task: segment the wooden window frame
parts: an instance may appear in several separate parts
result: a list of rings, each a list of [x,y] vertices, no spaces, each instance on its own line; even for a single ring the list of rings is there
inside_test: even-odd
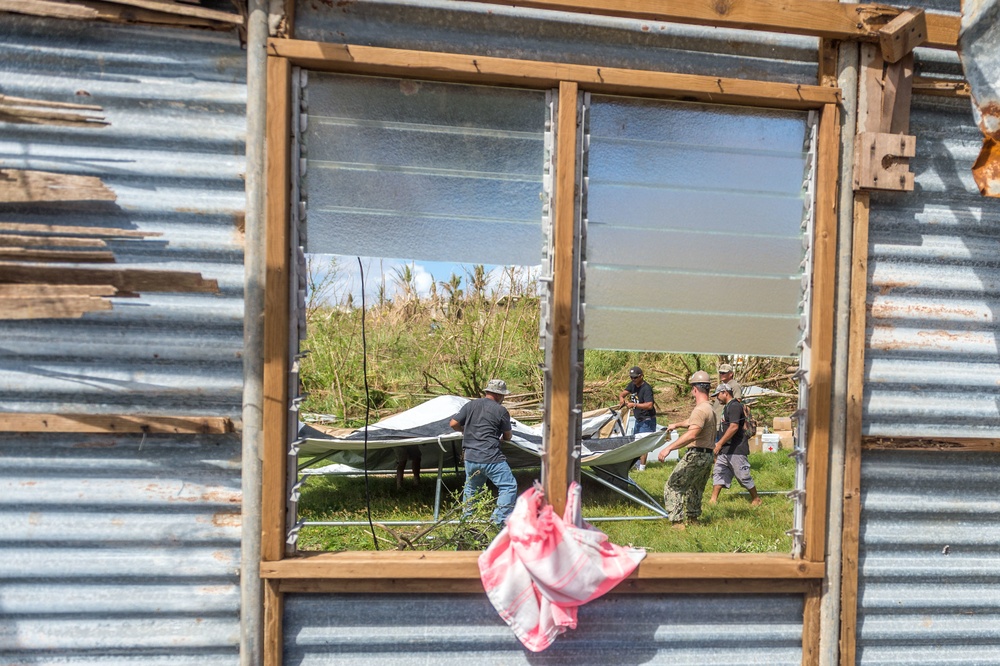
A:
[[[268,41],[266,223],[267,230],[265,304],[261,577],[265,580],[266,598],[275,600],[264,617],[280,636],[280,607],[282,592],[358,592],[469,593],[482,592],[476,552],[329,552],[285,556],[289,345],[288,309],[291,122],[291,66],[310,70],[540,89],[558,88],[567,99],[578,91],[794,110],[816,109],[819,113],[811,313],[811,356],[806,464],[805,545],[801,559],[787,554],[649,553],[635,573],[614,591],[624,593],[803,593],[808,609],[819,603],[820,586],[825,570],[826,527],[837,221],[836,209],[839,162],[839,88],[466,55],[413,51],[275,38]],[[565,195],[575,186],[572,175],[556,166],[555,234],[559,236],[560,220],[572,220],[574,197]],[[572,444],[569,432],[552,432],[548,454],[563,479]],[[575,101],[573,115],[560,113],[559,123],[574,122],[574,129],[557,134],[575,138]],[[553,400],[553,409],[570,409],[568,386],[552,388],[567,393],[564,400]],[[559,261],[557,256],[554,295],[559,305]],[[569,309],[554,307],[554,329],[558,331],[560,313]],[[274,655],[274,632],[265,651]],[[809,622],[804,632],[817,631]]]

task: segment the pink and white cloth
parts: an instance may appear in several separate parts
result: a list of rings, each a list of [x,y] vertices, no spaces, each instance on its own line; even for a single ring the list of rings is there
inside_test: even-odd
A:
[[[538,652],[548,648],[559,634],[577,626],[577,607],[603,595],[632,573],[646,554],[644,549],[626,548],[610,543],[603,532],[582,521],[582,527],[577,527],[573,520],[579,515],[580,487],[574,482],[569,489],[566,509],[562,518],[554,514],[551,506],[544,503],[544,494],[538,485],[520,495],[506,526],[478,560],[482,581],[491,603],[525,646],[532,651]]]

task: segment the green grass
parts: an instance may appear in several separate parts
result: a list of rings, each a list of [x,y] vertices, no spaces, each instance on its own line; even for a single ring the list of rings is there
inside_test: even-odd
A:
[[[795,462],[783,453],[750,455],[752,473],[759,491],[781,491],[775,495],[762,495],[762,506],[751,507],[744,490],[735,483],[729,490],[723,490],[717,505],[708,504],[712,485],[706,484],[701,522],[682,531],[673,529],[667,520],[605,521],[595,523],[614,543],[644,547],[651,552],[790,552],[792,538],[784,533],[792,527],[792,502],[783,494],[793,488]],[[359,477],[328,476],[311,478],[304,487],[299,505],[299,518],[306,521],[367,521],[364,478]],[[374,522],[398,520],[432,520],[435,491],[435,473],[424,473],[419,486],[415,486],[408,472],[404,488],[396,490],[394,475],[369,475],[372,518]],[[346,527],[306,526],[299,533],[300,550],[373,550],[372,536],[367,525]],[[583,513],[585,518],[653,515],[649,511],[586,477],[583,482]],[[424,547],[452,549],[487,545],[493,534],[482,525],[472,521],[457,527],[443,527],[432,531]],[[644,472],[632,472],[631,477],[658,501],[662,501],[663,485],[676,463],[668,462],[663,464],[651,463]],[[442,516],[456,508],[456,498],[462,491],[462,477],[446,472],[443,477],[447,489],[442,496]],[[419,527],[392,527],[388,529],[376,528],[382,550],[396,547],[400,536],[408,538],[424,529]],[[538,476],[539,470],[515,470],[520,492],[525,491]],[[491,499],[475,513],[477,517],[488,516],[492,504]]]

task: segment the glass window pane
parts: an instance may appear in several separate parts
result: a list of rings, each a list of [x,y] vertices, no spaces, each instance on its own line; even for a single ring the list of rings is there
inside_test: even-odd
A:
[[[423,260],[532,265],[540,261],[545,126],[547,109],[545,92],[345,75],[311,73],[307,91],[309,122],[303,137],[307,166],[303,187],[308,203],[306,251],[341,255],[394,256]]]
[[[637,350],[768,355],[793,355],[798,341],[802,291],[803,235],[809,130],[807,113],[611,97],[594,95],[589,106],[589,139],[585,203],[587,224],[586,348],[623,349],[623,329],[628,331],[624,348]]]

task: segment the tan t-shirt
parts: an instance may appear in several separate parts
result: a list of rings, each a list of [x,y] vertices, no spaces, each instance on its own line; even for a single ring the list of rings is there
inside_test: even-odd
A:
[[[714,449],[716,438],[717,421],[711,403],[707,401],[696,405],[688,420],[691,425],[702,427],[695,441],[690,446],[710,449]]]

